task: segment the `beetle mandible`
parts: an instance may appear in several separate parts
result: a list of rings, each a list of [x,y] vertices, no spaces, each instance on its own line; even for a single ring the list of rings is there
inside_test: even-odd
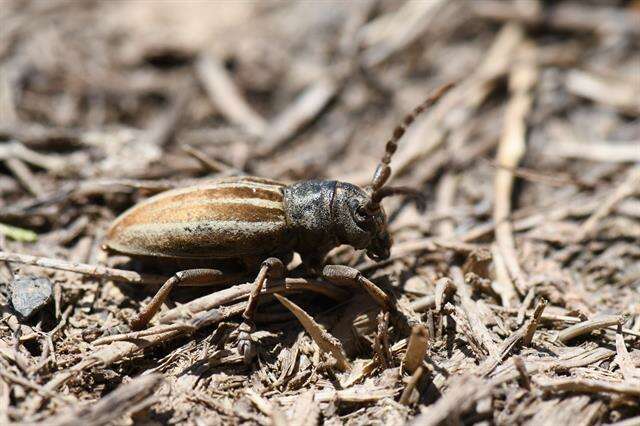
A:
[[[312,180],[290,184],[254,177],[241,177],[213,180],[208,183],[163,192],[132,207],[117,218],[107,232],[104,247],[110,251],[136,257],[164,258],[168,260],[241,259],[250,264],[263,259],[245,310],[240,330],[247,334],[254,329],[253,318],[258,296],[266,279],[283,277],[285,270],[282,260],[296,251],[310,270],[318,272],[328,251],[342,243],[365,251],[372,260],[382,260],[389,257],[392,241],[387,228],[387,217],[380,203],[386,197],[399,194],[414,195],[415,191],[409,188],[386,186],[391,173],[390,163],[400,139],[417,116],[437,101],[453,84],[447,84],[440,88],[404,118],[386,144],[385,153],[374,174],[370,186],[365,189],[349,183],[332,180]],[[225,280],[216,269],[191,269],[179,272],[166,281],[153,298],[130,323],[132,329],[143,329],[162,304],[173,287],[179,283],[193,283]],[[336,265],[322,269],[321,275],[330,280],[356,280],[360,272],[348,267]],[[388,303],[385,293],[378,289],[379,303]]]

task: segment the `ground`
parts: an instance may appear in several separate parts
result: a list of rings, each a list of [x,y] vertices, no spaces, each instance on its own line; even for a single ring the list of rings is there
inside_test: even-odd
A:
[[[640,5],[637,1],[429,1],[288,2],[0,0],[0,424],[321,424],[634,424],[640,424]],[[257,357],[248,365],[239,353],[235,331],[251,285],[241,280],[231,287],[177,288],[144,334],[101,335],[122,325],[149,301],[169,266],[162,261],[151,264],[105,253],[100,246],[109,223],[125,209],[155,193],[217,177],[247,174],[289,182],[306,179],[339,179],[366,187],[396,124],[439,86],[456,83],[402,138],[392,164],[392,184],[420,189],[425,206],[398,197],[384,200],[394,244],[390,259],[376,264],[348,246],[331,251],[326,262],[353,267],[393,297],[392,308],[381,309],[363,289],[310,280],[269,283],[257,311]],[[11,306],[12,292],[44,277],[52,284],[52,300],[27,319]]]

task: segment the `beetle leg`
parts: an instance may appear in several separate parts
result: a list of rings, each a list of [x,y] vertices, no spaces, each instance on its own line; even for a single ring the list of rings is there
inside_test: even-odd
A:
[[[271,257],[263,261],[255,280],[245,309],[242,315],[243,321],[238,328],[238,335],[239,351],[245,357],[245,361],[249,362],[255,354],[255,348],[250,335],[255,329],[254,320],[255,311],[257,306],[258,298],[267,279],[278,279],[283,277],[285,273],[285,267],[281,260],[275,257]]]
[[[372,297],[383,309],[390,310],[394,310],[395,306],[390,296],[382,290],[375,284],[365,277],[361,272],[354,268],[342,265],[326,265],[322,271],[322,277],[339,285],[348,285],[350,284],[359,286],[366,290]]]
[[[222,281],[228,281],[228,277],[224,277],[221,271],[214,269],[191,269],[182,271],[176,273],[164,283],[156,293],[150,302],[145,306],[141,310],[130,322],[130,326],[132,330],[139,330],[143,329],[157,312],[168,296],[170,292],[175,286],[180,284],[185,285],[185,284],[194,285],[212,283],[219,283]]]
[[[406,331],[411,330],[413,325],[421,323],[420,318],[408,305],[401,303],[392,295],[385,292],[367,278],[363,276],[361,272],[354,268],[341,265],[326,265],[322,271],[322,276],[329,281],[341,285],[357,285],[365,289],[380,306],[384,310],[390,311],[394,318],[394,322]]]

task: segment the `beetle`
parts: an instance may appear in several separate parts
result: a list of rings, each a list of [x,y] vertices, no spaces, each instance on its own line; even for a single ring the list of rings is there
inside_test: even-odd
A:
[[[246,307],[240,329],[247,333],[253,330],[253,318],[258,296],[266,279],[280,277],[285,273],[284,260],[289,259],[293,252],[297,252],[309,270],[317,274],[328,251],[342,244],[365,250],[368,257],[376,261],[389,258],[392,241],[387,228],[387,218],[381,202],[386,197],[399,194],[415,195],[416,191],[409,188],[386,186],[391,173],[390,164],[399,140],[418,115],[436,102],[453,84],[447,84],[440,88],[404,118],[387,142],[384,155],[375,171],[370,187],[365,188],[335,180],[310,180],[291,184],[255,177],[240,177],[220,179],[194,186],[166,191],[137,204],[119,216],[107,231],[104,246],[108,251],[132,256],[172,260],[217,260],[240,259],[250,268],[263,260]],[[130,323],[132,329],[143,329],[162,304],[173,287],[179,283],[203,283],[225,279],[216,269],[191,269],[179,272],[164,283],[153,298]],[[351,267],[324,267],[321,274],[332,281],[349,280],[357,281],[359,272]],[[374,289],[381,304],[388,303],[385,293]]]

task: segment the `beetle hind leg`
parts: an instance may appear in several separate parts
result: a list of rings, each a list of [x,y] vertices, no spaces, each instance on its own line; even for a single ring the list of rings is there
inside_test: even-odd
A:
[[[254,318],[258,300],[265,282],[270,279],[279,279],[284,277],[285,273],[285,267],[282,261],[274,256],[263,261],[259,271],[254,281],[252,290],[250,294],[246,307],[242,315],[243,321],[238,328],[238,347],[239,351],[244,357],[246,363],[249,363],[255,355],[256,350],[255,345],[251,337],[251,333],[255,330]]]
[[[132,330],[140,330],[146,327],[149,322],[157,312],[165,301],[172,289],[177,285],[189,285],[194,286],[208,284],[220,284],[230,282],[235,277],[225,275],[220,271],[216,269],[190,269],[178,272],[166,281],[155,294],[150,302],[140,310],[140,311],[130,322],[130,326]]]

